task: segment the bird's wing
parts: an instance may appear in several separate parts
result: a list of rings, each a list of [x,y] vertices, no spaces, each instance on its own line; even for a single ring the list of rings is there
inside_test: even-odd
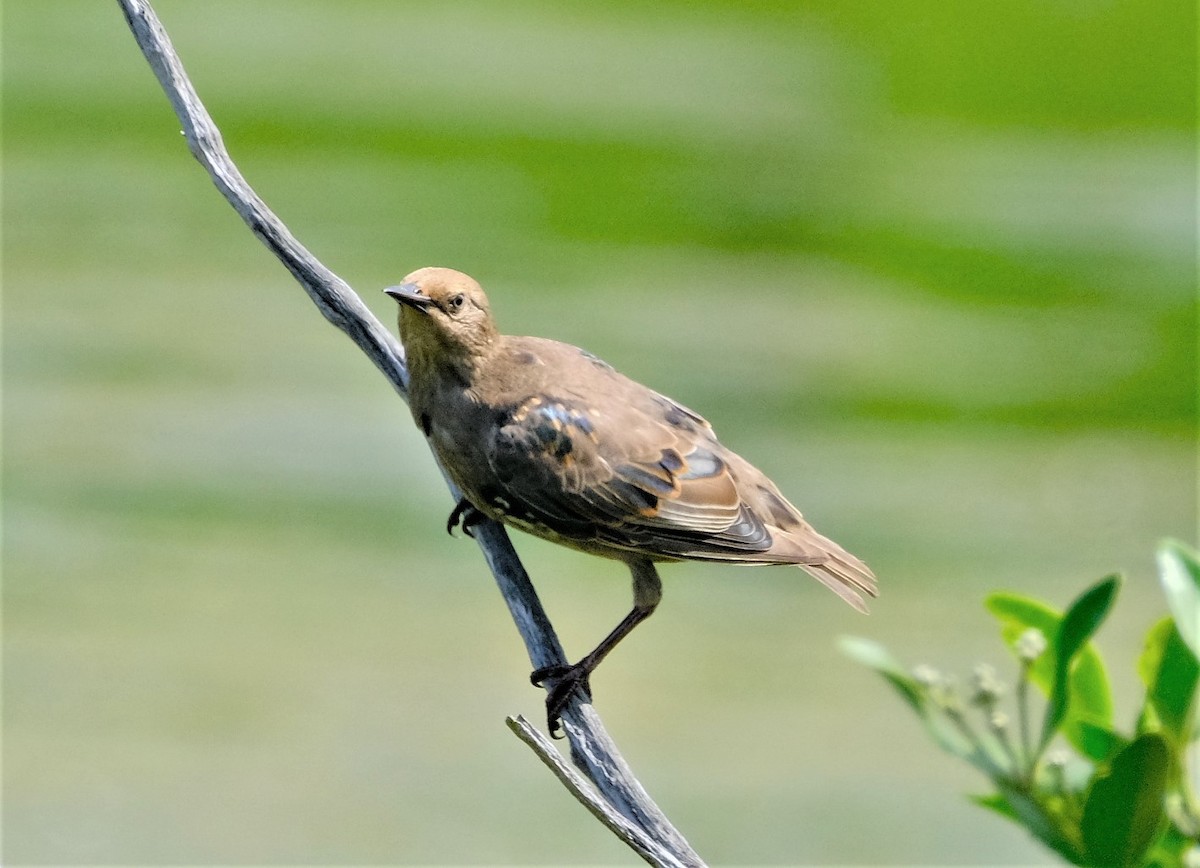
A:
[[[728,561],[750,564],[795,564],[803,568],[858,610],[867,611],[863,598],[877,594],[873,573],[862,561],[813,529],[764,474],[719,443],[706,420],[689,409],[616,373],[601,361],[585,355],[592,363],[568,379],[548,374],[537,383],[537,393],[491,404],[509,407],[487,438],[486,454],[495,491],[482,492],[491,507],[513,523],[539,535],[570,540],[588,547],[634,551],[662,558]],[[524,346],[539,353],[581,353],[574,348],[532,341]]]
[[[537,395],[522,401],[494,431],[487,455],[500,489],[491,505],[517,523],[564,537],[669,557],[731,559],[765,563],[778,560],[767,553],[774,541],[764,521],[742,500],[727,455],[702,417],[661,395],[627,381],[631,388],[623,390],[623,400],[604,402],[601,410],[576,397]]]

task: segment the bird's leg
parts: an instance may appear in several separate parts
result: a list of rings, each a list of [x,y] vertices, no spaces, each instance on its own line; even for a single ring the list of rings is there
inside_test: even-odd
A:
[[[603,639],[593,650],[575,664],[542,667],[533,671],[531,681],[536,686],[542,686],[544,682],[551,682],[546,701],[548,729],[553,737],[560,738],[559,725],[561,712],[574,692],[579,689],[590,699],[589,676],[613,648],[641,622],[651,615],[661,599],[661,583],[653,562],[643,557],[629,561],[633,582],[634,603],[632,609],[610,634]]]
[[[464,497],[458,501],[448,518],[446,526],[447,533],[452,535],[455,528],[460,526],[466,535],[473,538],[472,528],[486,517],[478,510]]]

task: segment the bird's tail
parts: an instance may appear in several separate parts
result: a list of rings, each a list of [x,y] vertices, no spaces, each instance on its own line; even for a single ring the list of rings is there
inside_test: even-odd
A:
[[[877,597],[878,589],[874,574],[864,562],[831,540],[823,536],[805,523],[800,527],[771,532],[776,539],[772,552],[784,547],[796,551],[795,563],[831,590],[855,609],[866,614],[868,610],[864,597]]]
[[[801,567],[858,611],[866,613],[867,609],[864,597],[876,597],[878,592],[874,574],[864,562],[815,530],[767,477],[739,456],[728,452],[723,456],[735,473],[740,498],[765,525],[772,541],[768,551],[753,553],[760,563],[788,563]]]
[[[866,614],[868,609],[864,596],[875,597],[878,593],[876,581],[873,573],[861,560],[843,550],[840,555],[830,555],[825,562],[818,564],[807,564],[801,565],[805,570],[855,609]]]

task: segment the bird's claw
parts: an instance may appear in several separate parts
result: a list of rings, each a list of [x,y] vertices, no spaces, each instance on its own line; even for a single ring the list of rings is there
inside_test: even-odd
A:
[[[446,526],[447,533],[453,536],[455,527],[461,527],[466,536],[474,538],[472,528],[479,523],[486,517],[465,498],[461,498],[455,506],[448,518]]]
[[[590,701],[590,688],[589,679],[591,670],[579,664],[555,665],[538,668],[531,673],[530,680],[536,686],[541,687],[548,682],[546,703],[547,725],[552,738],[561,738],[561,714],[573,694],[578,690],[582,691],[581,696]]]

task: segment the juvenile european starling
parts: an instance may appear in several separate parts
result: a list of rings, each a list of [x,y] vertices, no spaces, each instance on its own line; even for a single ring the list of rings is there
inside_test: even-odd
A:
[[[530,677],[535,684],[550,683],[546,712],[553,733],[561,711],[574,689],[588,690],[588,676],[625,635],[653,612],[662,594],[655,562],[687,560],[730,562],[745,565],[798,565],[860,611],[866,610],[862,595],[876,595],[875,577],[862,561],[814,530],[762,472],[719,443],[707,420],[678,403],[622,375],[594,355],[571,345],[540,338],[503,335],[496,329],[484,291],[472,277],[448,268],[426,267],[384,291],[400,303],[399,328],[410,371],[409,403],[414,418],[464,499],[452,512],[449,527],[478,513],[554,542],[626,563],[632,572],[634,608],[598,646],[574,665],[537,669]]]

